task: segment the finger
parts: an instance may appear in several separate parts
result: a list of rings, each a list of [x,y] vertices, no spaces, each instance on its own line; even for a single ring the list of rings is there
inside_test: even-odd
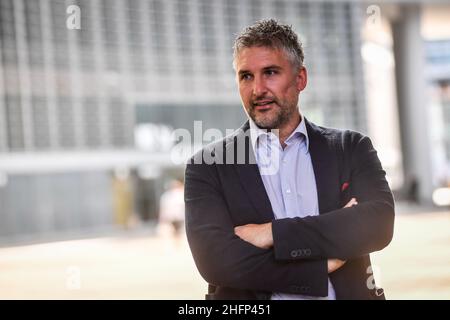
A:
[[[356,201],[355,197],[354,199],[353,197],[344,207],[344,208],[351,207]]]

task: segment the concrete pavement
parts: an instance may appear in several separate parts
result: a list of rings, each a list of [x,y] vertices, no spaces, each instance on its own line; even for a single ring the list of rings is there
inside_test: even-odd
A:
[[[165,232],[135,235],[131,232],[111,237],[46,243],[41,244],[0,248],[0,299],[202,299],[206,290],[206,284],[197,272],[185,239],[178,243]],[[388,299],[450,299],[450,212],[439,212],[404,215],[397,215],[393,242],[383,251],[372,254],[372,260]]]

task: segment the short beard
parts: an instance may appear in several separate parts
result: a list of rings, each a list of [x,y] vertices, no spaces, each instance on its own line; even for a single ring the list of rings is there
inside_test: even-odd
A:
[[[275,101],[277,105],[274,111],[276,111],[275,117],[271,118],[265,118],[263,114],[256,118],[256,114],[253,105],[249,111],[249,116],[258,127],[262,129],[278,129],[290,119],[295,111],[295,108],[283,107]]]

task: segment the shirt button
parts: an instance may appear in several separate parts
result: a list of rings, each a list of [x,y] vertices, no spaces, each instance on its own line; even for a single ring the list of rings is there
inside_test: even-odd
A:
[[[284,158],[282,161],[283,164],[286,164],[287,162]]]
[[[291,189],[287,189],[286,192],[288,194],[292,193],[291,192]]]

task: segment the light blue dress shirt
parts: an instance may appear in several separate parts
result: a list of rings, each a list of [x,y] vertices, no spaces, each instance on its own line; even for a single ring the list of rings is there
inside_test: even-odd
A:
[[[276,219],[312,216],[319,214],[318,200],[316,184],[312,163],[309,151],[309,140],[303,116],[300,124],[286,140],[284,150],[282,147],[276,134],[260,128],[250,119],[250,130],[252,145],[255,152],[256,160],[260,173]],[[329,279],[328,280],[328,296],[323,298],[296,294],[272,293],[272,300],[311,300],[318,299],[335,300],[335,291]]]

